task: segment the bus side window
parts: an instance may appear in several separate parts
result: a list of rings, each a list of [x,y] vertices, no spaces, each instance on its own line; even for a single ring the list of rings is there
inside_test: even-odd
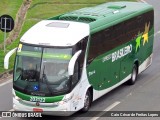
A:
[[[78,79],[80,79],[82,72],[83,67],[85,58],[86,48],[87,48],[88,36],[83,39],[78,43],[77,43],[76,47],[76,51],[81,50],[82,50],[82,51],[80,55],[77,60],[78,61],[77,65],[78,63],[78,68],[79,70],[78,75]]]
[[[88,60],[87,59],[87,64],[90,64],[94,59],[100,55],[100,51],[102,42],[102,35],[99,33],[94,33],[96,34],[92,34],[91,37],[89,49]]]
[[[111,35],[112,31],[112,28],[107,28],[109,29],[104,30],[103,37],[104,35],[102,44],[103,52],[104,53],[112,49],[113,47],[113,42],[111,36],[112,38],[112,33]]]
[[[79,58],[80,68],[82,68],[84,63],[85,54],[87,46],[88,38],[89,37],[86,37],[78,43],[79,45],[79,50],[82,50],[82,52]]]
[[[75,64],[74,71],[74,73],[72,77],[72,87],[74,87],[79,80],[79,66],[77,61]]]
[[[148,24],[150,23],[150,30],[152,28],[154,21],[154,14],[153,10],[151,11],[150,11],[144,14],[146,15],[144,15],[145,21],[144,22]]]

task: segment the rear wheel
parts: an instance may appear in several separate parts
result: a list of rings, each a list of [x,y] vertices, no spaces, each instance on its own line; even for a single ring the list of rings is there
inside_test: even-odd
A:
[[[131,85],[135,84],[135,83],[137,79],[138,72],[138,68],[136,64],[134,64],[132,71],[131,78],[132,79],[128,80],[127,84]]]
[[[81,111],[83,112],[87,112],[89,109],[91,105],[91,94],[89,90],[86,92],[86,93],[84,101],[84,106]]]

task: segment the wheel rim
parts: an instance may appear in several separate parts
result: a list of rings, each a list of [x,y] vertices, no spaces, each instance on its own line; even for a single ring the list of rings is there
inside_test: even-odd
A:
[[[132,74],[132,81],[134,82],[136,79],[137,75],[136,68],[134,68]]]
[[[85,97],[84,106],[85,109],[88,109],[89,105],[89,97],[88,92]]]

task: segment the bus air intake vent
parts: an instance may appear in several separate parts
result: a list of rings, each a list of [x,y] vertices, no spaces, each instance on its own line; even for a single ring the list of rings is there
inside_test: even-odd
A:
[[[88,23],[95,21],[96,21],[96,19],[84,17],[80,17],[78,20],[78,21]]]
[[[58,19],[60,20],[73,21],[81,22],[88,23],[95,21],[97,20],[93,18],[84,17],[80,17],[70,16],[63,16]]]
[[[58,19],[63,20],[67,20],[72,21],[76,21],[77,17],[71,16],[63,16]]]

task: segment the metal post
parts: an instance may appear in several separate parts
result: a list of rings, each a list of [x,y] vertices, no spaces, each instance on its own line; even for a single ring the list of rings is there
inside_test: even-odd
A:
[[[5,16],[4,20],[5,18],[5,26],[4,30],[5,28],[4,35],[4,54],[6,51],[6,46],[5,48],[6,44],[6,23],[7,25],[6,21],[7,23],[7,18]]]

